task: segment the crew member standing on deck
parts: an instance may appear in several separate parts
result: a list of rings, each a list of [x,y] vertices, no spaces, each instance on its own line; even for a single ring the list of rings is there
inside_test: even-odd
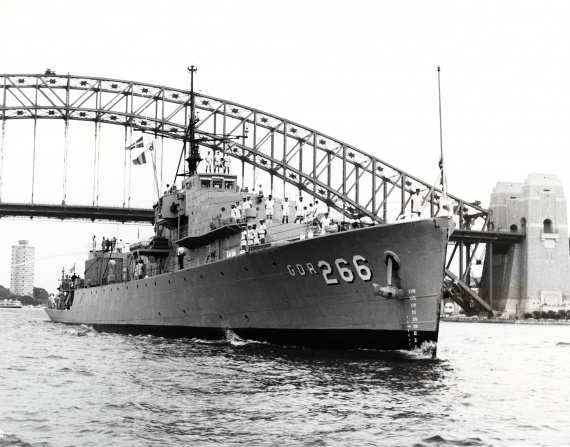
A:
[[[185,254],[186,256],[185,250],[183,247],[179,247],[177,252],[179,268],[180,270],[184,269],[184,260]]]
[[[231,162],[230,158],[227,154],[225,155],[224,156],[223,161],[224,173],[225,173],[229,174],[230,170],[230,166]]]
[[[301,218],[300,220],[300,216],[302,213],[304,204],[303,203],[303,196],[299,197],[299,201],[295,207],[295,211],[296,213],[294,221],[295,222],[299,221],[302,222]],[[303,216],[303,220],[304,218],[304,214]]]
[[[249,196],[248,194],[246,202],[247,206],[247,208],[252,208],[253,206],[251,198],[250,194]]]
[[[304,223],[305,218],[307,210],[307,207],[305,206],[303,207],[299,206],[296,215],[295,222],[297,222],[301,224]]]
[[[287,197],[285,197],[284,201],[281,206],[282,210],[282,224],[285,223],[289,223],[289,216],[290,212],[289,205],[290,207],[289,202]]]
[[[236,201],[235,208],[236,220],[237,218],[236,222],[240,222],[241,220],[241,210],[240,206],[239,201]]]
[[[135,273],[136,279],[142,279],[143,277],[143,261],[139,259],[136,264],[135,269]]]
[[[422,198],[420,194],[420,189],[416,187],[416,192],[411,197],[411,209],[412,215],[416,215],[419,217],[421,214]]]
[[[250,247],[254,245],[255,236],[255,232],[253,228],[252,224],[248,224],[247,238],[248,246]]]
[[[221,169],[221,161],[220,154],[216,152],[214,154],[214,171],[215,173],[219,173]]]
[[[309,224],[313,224],[315,220],[315,213],[316,209],[314,208],[312,203],[309,203],[309,207],[306,214],[306,219]]]
[[[321,235],[325,234],[326,232],[325,228],[331,225],[331,221],[329,217],[329,213],[327,211],[322,219],[321,217],[320,223],[321,229]]]
[[[256,245],[260,245],[260,240],[259,229],[258,229],[256,224],[253,224],[254,240],[253,244]]]
[[[208,152],[205,158],[206,164],[206,173],[211,173],[212,171],[212,158],[209,151]]]
[[[243,252],[247,251],[248,247],[248,241],[247,243],[248,236],[247,229],[244,228],[241,234],[241,248]]]
[[[261,219],[259,225],[258,231],[259,235],[259,240],[260,244],[265,244],[266,242],[267,228],[263,219]]]
[[[266,216],[266,217],[268,221],[272,221],[273,219],[274,205],[274,201],[271,194],[270,194],[265,202]]]

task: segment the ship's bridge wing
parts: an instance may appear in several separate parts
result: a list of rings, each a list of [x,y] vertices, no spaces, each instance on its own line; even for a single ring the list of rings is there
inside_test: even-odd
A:
[[[191,249],[206,245],[212,242],[212,241],[231,236],[242,231],[244,224],[237,224],[233,224],[223,225],[218,227],[207,233],[197,236],[180,237],[182,238],[175,242],[180,246]],[[181,232],[181,236],[183,236],[183,232]]]

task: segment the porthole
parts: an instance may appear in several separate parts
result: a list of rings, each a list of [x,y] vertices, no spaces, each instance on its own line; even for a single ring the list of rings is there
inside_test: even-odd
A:
[[[248,320],[249,320],[249,319],[248,315],[244,315],[245,319]]]
[[[158,315],[161,316],[161,312],[158,312]]]
[[[245,271],[249,271],[247,267],[244,267]]]
[[[183,313],[186,314],[186,310],[184,309],[183,308]]]
[[[273,265],[277,267],[277,266],[276,262],[273,262]]]
[[[224,275],[224,273],[222,272],[220,272],[223,277]]]
[[[219,315],[219,319],[223,321],[223,319],[222,315]]]
[[[186,277],[183,277],[183,280],[186,281]]]

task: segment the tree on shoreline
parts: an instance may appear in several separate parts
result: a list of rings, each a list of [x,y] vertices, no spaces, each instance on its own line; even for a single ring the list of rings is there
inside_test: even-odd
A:
[[[0,285],[0,300],[8,299],[21,301],[23,305],[45,305],[50,294],[45,290],[46,289],[33,287],[33,296],[25,295],[18,295],[12,294],[10,290]]]

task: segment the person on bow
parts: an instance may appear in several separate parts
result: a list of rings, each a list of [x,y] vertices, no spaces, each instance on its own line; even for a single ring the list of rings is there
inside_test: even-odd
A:
[[[265,202],[266,216],[266,217],[268,221],[272,221],[273,219],[274,205],[274,201],[271,194],[270,194]]]
[[[281,205],[282,211],[282,224],[285,223],[289,223],[290,205],[289,200],[288,202],[288,197],[285,197],[284,200]]]

